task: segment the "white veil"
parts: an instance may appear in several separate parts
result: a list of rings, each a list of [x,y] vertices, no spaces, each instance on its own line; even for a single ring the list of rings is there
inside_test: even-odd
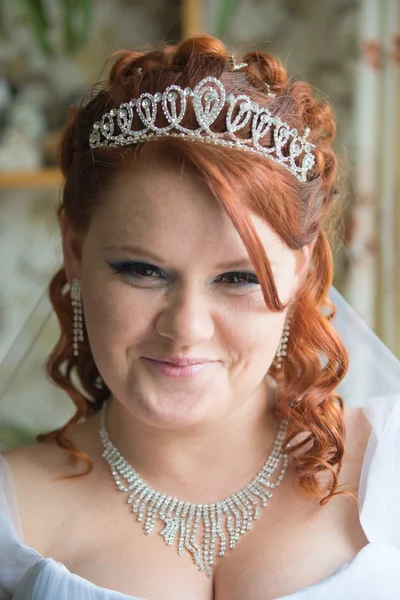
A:
[[[348,372],[338,388],[346,404],[357,406],[363,406],[370,398],[393,395],[400,393],[400,362],[384,343],[377,336],[334,287],[332,287],[329,294],[330,299],[336,307],[337,313],[333,323],[339,334],[349,354],[349,368]]]

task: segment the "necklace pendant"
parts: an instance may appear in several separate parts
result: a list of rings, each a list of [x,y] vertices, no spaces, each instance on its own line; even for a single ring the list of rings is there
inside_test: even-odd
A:
[[[164,537],[165,541],[168,546],[172,546],[179,529],[180,524],[178,520],[174,519],[175,520],[170,520],[166,522],[166,526],[160,533],[160,535]]]
[[[159,534],[168,546],[176,545],[178,555],[182,556],[185,550],[192,556],[195,566],[210,578],[216,558],[225,556],[228,543],[230,551],[234,549],[241,537],[251,530],[253,522],[259,518],[260,508],[267,507],[269,501],[272,497],[272,490],[279,486],[287,469],[288,459],[287,454],[282,450],[288,424],[286,420],[280,424],[271,454],[260,471],[245,488],[229,497],[214,504],[194,504],[182,501],[152,489],[126,461],[111,441],[105,426],[106,402],[102,408],[101,416],[100,435],[104,448],[103,457],[109,465],[111,473],[119,490],[127,493],[127,501],[138,522],[142,522],[145,535],[153,534],[157,524],[161,527]],[[272,477],[282,462],[281,470],[275,481],[271,482]]]

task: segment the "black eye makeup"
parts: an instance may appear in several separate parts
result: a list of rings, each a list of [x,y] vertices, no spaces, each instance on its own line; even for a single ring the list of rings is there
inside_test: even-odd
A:
[[[122,261],[107,261],[107,264],[114,270],[114,274],[126,276],[130,279],[137,282],[146,282],[157,281],[161,279],[168,280],[168,276],[158,267],[149,263],[141,261],[124,260]],[[248,271],[230,271],[217,276],[217,283],[222,283],[234,288],[242,288],[259,285],[257,277],[255,273]]]
[[[108,262],[109,266],[114,269],[116,275],[121,274],[126,275],[134,279],[138,280],[151,279],[155,279],[151,275],[152,272],[159,276],[163,277],[163,272],[157,267],[148,263],[144,262],[139,262],[128,260],[124,261],[113,261]]]

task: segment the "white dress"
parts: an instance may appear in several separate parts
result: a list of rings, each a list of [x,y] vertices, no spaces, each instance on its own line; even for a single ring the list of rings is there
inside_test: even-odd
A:
[[[343,566],[331,576],[313,585],[286,596],[284,600],[400,600],[400,396],[388,396],[368,401],[363,410],[372,426],[372,430],[364,459],[359,490],[361,524],[369,542],[352,561]],[[50,558],[44,558],[37,552],[23,543],[9,469],[4,458],[0,454],[0,600],[146,600],[97,586],[72,573],[62,564]]]

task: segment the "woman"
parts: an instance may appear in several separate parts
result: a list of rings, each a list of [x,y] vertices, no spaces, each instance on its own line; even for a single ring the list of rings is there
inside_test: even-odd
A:
[[[66,183],[59,213],[65,263],[50,283],[50,296],[63,332],[47,363],[51,379],[68,393],[76,405],[76,416],[60,430],[41,437],[39,443],[3,453],[1,599],[109,598],[242,600],[400,597],[399,519],[385,489],[374,490],[386,474],[388,487],[398,471],[393,448],[400,418],[398,402],[391,397],[366,410],[347,408],[336,390],[348,367],[346,351],[331,322],[334,310],[327,296],[332,283],[332,259],[324,228],[335,206],[336,161],[332,148],[335,128],[329,107],[315,100],[305,82],[290,83],[280,62],[263,52],[249,52],[238,63],[219,40],[207,35],[189,37],[178,46],[143,54],[124,51],[112,68],[108,82],[82,107],[73,111],[59,154]],[[364,494],[364,505],[379,508],[365,526],[359,506]],[[376,423],[392,427],[379,441]],[[377,534],[383,510],[392,520]]]

